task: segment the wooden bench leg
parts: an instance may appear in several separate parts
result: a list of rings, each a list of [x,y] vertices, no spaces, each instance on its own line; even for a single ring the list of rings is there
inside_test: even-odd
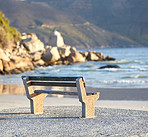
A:
[[[40,95],[35,96],[32,98],[30,100],[31,113],[34,114],[42,114],[43,112],[43,99],[48,95],[44,94],[40,94]]]
[[[85,118],[90,118],[95,117],[95,111],[94,102],[89,102],[85,103],[82,103],[82,117]]]

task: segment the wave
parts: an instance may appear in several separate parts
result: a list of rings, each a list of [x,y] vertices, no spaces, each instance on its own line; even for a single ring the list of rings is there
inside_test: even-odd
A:
[[[141,61],[137,60],[122,60],[118,61],[106,61],[102,63],[116,64],[124,64],[137,63],[141,63]]]
[[[143,89],[143,87],[148,88],[148,80],[99,80],[95,81],[89,81],[87,85],[91,87],[95,87],[100,88],[100,87],[102,88],[108,87],[110,88],[117,87],[128,88],[126,87],[130,88],[134,87],[134,88],[138,87],[142,87]]]
[[[134,76],[126,76],[121,78],[124,79],[133,79],[134,78],[139,79],[148,78],[148,76],[138,75]]]
[[[143,71],[148,71],[148,66],[141,66],[143,67],[139,66],[130,66],[129,68],[136,70]]]

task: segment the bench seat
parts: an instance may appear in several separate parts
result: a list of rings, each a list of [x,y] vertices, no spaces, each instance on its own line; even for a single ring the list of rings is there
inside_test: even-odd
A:
[[[41,93],[54,94],[67,95],[78,95],[78,92],[76,91],[61,91],[57,90],[59,91],[51,90],[35,90],[34,93]],[[87,95],[92,95],[97,94],[97,92],[86,92]]]

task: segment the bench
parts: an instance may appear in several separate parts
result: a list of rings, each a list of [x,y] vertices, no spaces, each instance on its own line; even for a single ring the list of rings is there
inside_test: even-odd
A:
[[[77,95],[79,99],[79,100],[82,104],[82,117],[85,118],[90,118],[95,116],[95,108],[94,106],[96,101],[99,97],[99,92],[86,92],[85,86],[85,82],[83,77],[58,77],[40,76],[22,76],[22,78],[26,92],[27,97],[30,101],[31,113],[35,114],[39,114],[43,113],[43,100],[48,94],[52,94],[71,95]],[[31,88],[34,86],[45,86],[49,87],[54,86],[59,87],[76,87],[77,90],[75,91],[63,91],[47,90],[35,89]]]

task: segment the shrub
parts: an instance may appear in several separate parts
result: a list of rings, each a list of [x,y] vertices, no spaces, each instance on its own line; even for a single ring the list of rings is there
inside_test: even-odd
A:
[[[14,27],[10,27],[9,22],[10,21],[6,18],[5,18],[4,14],[0,11],[0,47],[3,48],[7,48],[10,43],[13,42],[11,43],[18,41],[19,41],[21,40],[21,36],[20,32],[17,31]]]

